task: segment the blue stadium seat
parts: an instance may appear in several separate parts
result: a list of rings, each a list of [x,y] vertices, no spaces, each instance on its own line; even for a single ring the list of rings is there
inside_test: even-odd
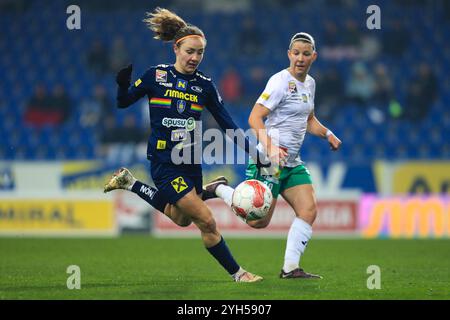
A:
[[[83,29],[78,32],[69,32],[60,26],[65,24],[65,16],[58,13],[65,10],[63,2],[30,1],[30,9],[23,14],[11,15],[1,13],[0,26],[3,31],[0,47],[0,68],[3,72],[0,82],[0,133],[7,137],[7,144],[16,143],[17,149],[1,148],[0,156],[21,159],[49,158],[79,159],[83,157],[95,157],[96,138],[93,132],[84,130],[78,121],[73,120],[58,130],[45,128],[38,132],[32,132],[22,124],[23,107],[33,92],[36,83],[43,82],[49,89],[58,83],[64,84],[75,103],[74,118],[79,119],[78,104],[97,82],[105,84],[111,99],[115,96],[115,86],[113,73],[96,78],[85,64],[86,55],[93,41],[99,38],[110,46],[112,35],[124,37],[137,74],[157,63],[174,61],[171,46],[152,39],[152,34],[141,21],[144,16],[141,9],[131,10],[87,11],[83,17]],[[342,137],[344,144],[340,153],[329,153],[326,144],[307,137],[303,152],[308,156],[323,161],[332,161],[340,157],[348,157],[366,161],[381,157],[393,158],[397,157],[422,159],[448,157],[448,141],[450,122],[450,91],[446,83],[447,71],[450,67],[450,48],[446,42],[450,35],[450,24],[443,21],[443,13],[436,13],[431,21],[419,5],[406,9],[394,2],[383,2],[383,15],[388,16],[402,16],[406,29],[415,31],[411,34],[411,43],[404,55],[398,58],[381,55],[375,60],[385,62],[394,83],[395,95],[403,104],[406,98],[405,87],[415,74],[413,66],[417,60],[426,62],[434,67],[441,87],[438,100],[423,123],[417,126],[388,119],[378,126],[372,125],[363,110],[354,106],[342,104],[329,125]],[[300,30],[310,30],[314,35],[318,44],[319,58],[312,70],[313,74],[319,70],[323,73],[331,66],[337,67],[345,82],[352,64],[350,60],[327,61],[320,56],[324,41],[323,24],[314,21],[334,20],[342,29],[347,18],[363,12],[368,2],[364,1],[346,9],[335,7],[329,10],[318,10],[318,5],[305,6],[294,4],[294,9],[289,11],[275,3],[261,11],[255,3],[250,13],[201,13],[185,8],[182,15],[193,20],[207,33],[208,48],[202,68],[218,82],[225,69],[231,65],[242,71],[244,81],[251,82],[248,74],[251,66],[263,66],[269,74],[276,72],[288,65],[287,55],[279,48],[284,48],[293,32]],[[234,54],[237,36],[244,17],[254,17],[265,38],[269,39],[267,47],[259,56],[251,57]],[[247,128],[248,106],[230,106],[238,123]],[[373,35],[379,38],[391,30],[387,27]],[[428,46],[422,50],[415,49],[423,46],[423,39],[427,39]],[[37,148],[37,144],[47,145],[49,150]],[[119,120],[124,118],[115,109]],[[299,19],[298,14],[300,9],[303,16]]]

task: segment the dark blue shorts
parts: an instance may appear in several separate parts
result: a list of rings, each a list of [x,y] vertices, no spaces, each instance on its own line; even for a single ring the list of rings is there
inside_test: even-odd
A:
[[[175,165],[167,163],[159,163],[151,162],[151,175],[155,185],[162,195],[166,197],[168,203],[175,204],[180,199],[194,188],[196,189],[196,193],[199,194],[202,192],[202,170],[200,165]]]

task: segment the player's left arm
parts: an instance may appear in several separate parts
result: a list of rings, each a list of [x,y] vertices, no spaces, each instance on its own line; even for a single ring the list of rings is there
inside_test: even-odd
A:
[[[221,129],[225,132],[227,129],[231,129],[235,130],[240,129],[233,120],[227,110],[225,109],[223,101],[219,94],[217,88],[212,82],[208,92],[209,94],[208,98],[208,102],[206,106],[209,111],[210,111],[212,115],[219,125]]]
[[[314,111],[312,111],[308,117],[307,124],[307,131],[312,134],[320,137],[325,139],[329,142],[331,150],[335,151],[339,149],[342,143],[340,139],[336,137],[336,136],[333,132],[323,125],[320,122],[316,117],[314,113]]]
[[[256,144],[251,141],[246,137],[243,129],[237,126],[226,109],[225,109],[223,101],[215,85],[211,82],[211,87],[209,93],[209,99],[207,107],[221,128],[233,141],[237,145],[243,149],[246,153],[250,154],[255,161],[259,164],[260,163],[263,165],[270,165],[267,158],[257,150]],[[234,130],[234,134],[232,136],[228,135],[228,129]]]
[[[132,70],[132,63],[125,68],[121,69],[116,76],[116,81],[118,85],[117,92],[117,108],[126,108],[133,104],[141,98],[148,93],[148,79],[151,79],[150,70],[149,70],[140,78],[134,82],[134,85],[130,86]]]

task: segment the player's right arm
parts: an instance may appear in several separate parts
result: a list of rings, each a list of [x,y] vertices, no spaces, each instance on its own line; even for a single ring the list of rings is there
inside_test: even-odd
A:
[[[131,64],[125,68],[121,69],[118,73],[116,77],[116,81],[118,85],[117,96],[117,108],[125,108],[131,105],[144,96],[148,93],[148,79],[150,70],[145,73],[140,79],[136,80],[132,86],[130,87],[132,68]]]
[[[287,152],[274,143],[271,138],[267,133],[267,130],[264,124],[264,120],[273,110],[277,108],[283,98],[283,90],[278,87],[280,82],[275,75],[271,77],[264,91],[256,102],[251,112],[248,120],[249,126],[253,129],[256,136],[263,146],[267,154],[271,160],[283,159],[287,156]]]
[[[264,119],[270,114],[270,110],[263,105],[258,103],[256,103],[253,108],[249,117],[248,122],[250,126],[253,130],[259,142],[260,141],[267,153],[267,154],[271,160],[275,160],[279,158],[280,160],[286,158],[287,154],[286,150],[279,147],[272,142],[272,140],[268,134],[266,128],[264,124]]]

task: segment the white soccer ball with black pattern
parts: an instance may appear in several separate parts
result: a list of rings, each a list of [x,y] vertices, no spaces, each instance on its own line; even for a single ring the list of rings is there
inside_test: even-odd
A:
[[[268,214],[273,198],[272,193],[269,187],[263,183],[257,180],[246,180],[238,185],[233,192],[232,201],[232,208],[236,215],[246,221],[257,220],[263,218]]]

